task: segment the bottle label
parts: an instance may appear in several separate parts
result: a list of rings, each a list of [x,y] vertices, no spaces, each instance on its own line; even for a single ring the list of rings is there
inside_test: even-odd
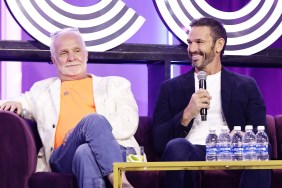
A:
[[[206,149],[206,153],[209,154],[213,153],[217,153],[217,149],[216,146],[207,146]]]
[[[219,146],[218,149],[219,152],[231,152],[231,148],[227,146]]]
[[[232,152],[235,153],[242,153],[243,151],[243,147],[239,146],[233,146],[232,148]]]
[[[256,149],[258,153],[259,152],[268,152],[268,145],[257,145]]]
[[[252,152],[256,151],[256,147],[253,143],[252,145],[247,145],[243,146],[243,151],[246,152]]]

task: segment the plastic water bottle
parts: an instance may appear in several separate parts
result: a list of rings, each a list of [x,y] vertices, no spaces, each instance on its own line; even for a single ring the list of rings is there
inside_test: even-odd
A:
[[[263,126],[258,126],[258,131],[256,135],[256,142],[257,140],[256,148],[257,156],[257,160],[269,160],[268,146],[269,140],[267,134],[265,132],[265,127]]]
[[[217,159],[217,140],[216,129],[213,127],[211,127],[209,131],[209,134],[206,139],[206,161],[216,161]]]
[[[246,161],[250,161],[257,160],[256,149],[256,136],[253,131],[253,126],[251,125],[246,125],[245,130],[246,131],[244,136],[243,137],[243,160]]]
[[[234,129],[235,132],[232,137],[231,141],[232,147],[231,152],[232,150],[232,160],[235,161],[242,161],[243,159],[243,151],[242,140],[241,127],[239,126],[235,126]]]
[[[221,131],[221,132],[218,137],[218,141],[217,145],[218,151],[217,160],[220,161],[230,161],[232,159],[231,146],[231,138],[229,134],[229,130],[227,126],[222,126]]]

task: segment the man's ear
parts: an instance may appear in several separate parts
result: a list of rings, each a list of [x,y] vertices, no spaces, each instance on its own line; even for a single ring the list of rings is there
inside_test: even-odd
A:
[[[49,63],[54,64],[55,64],[55,60],[53,56],[51,56],[51,62]]]
[[[223,38],[219,38],[218,40],[217,38],[216,45],[216,52],[219,53],[222,51],[225,44],[225,40]]]

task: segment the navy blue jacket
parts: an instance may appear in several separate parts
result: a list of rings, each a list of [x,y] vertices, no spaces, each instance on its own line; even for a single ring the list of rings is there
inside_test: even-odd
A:
[[[187,73],[166,81],[161,86],[160,91],[153,118],[153,140],[155,149],[160,153],[162,153],[168,141],[175,138],[186,137],[192,126],[194,120],[192,120],[187,127],[181,126],[181,120],[184,110],[188,104],[192,95],[195,91],[194,69],[193,69]],[[253,78],[235,73],[222,68],[221,75],[221,91],[222,105],[224,116],[231,131],[234,126],[240,126],[243,131],[246,125],[253,125],[255,132],[258,125],[262,125],[266,126],[266,109],[264,101],[256,82]],[[207,85],[207,87],[213,87],[208,85]]]

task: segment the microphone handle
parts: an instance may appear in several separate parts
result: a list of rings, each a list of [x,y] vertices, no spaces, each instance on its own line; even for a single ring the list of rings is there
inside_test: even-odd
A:
[[[208,120],[207,119],[207,108],[202,108],[200,111],[201,116],[201,120],[204,121]]]
[[[200,110],[201,119],[202,121],[206,121],[207,119],[207,108],[204,108]],[[206,85],[206,80],[202,79],[200,80],[199,81],[199,88],[206,89],[207,88]]]
[[[199,81],[199,88],[204,89],[208,88],[206,86],[206,80],[202,79],[200,80]]]

